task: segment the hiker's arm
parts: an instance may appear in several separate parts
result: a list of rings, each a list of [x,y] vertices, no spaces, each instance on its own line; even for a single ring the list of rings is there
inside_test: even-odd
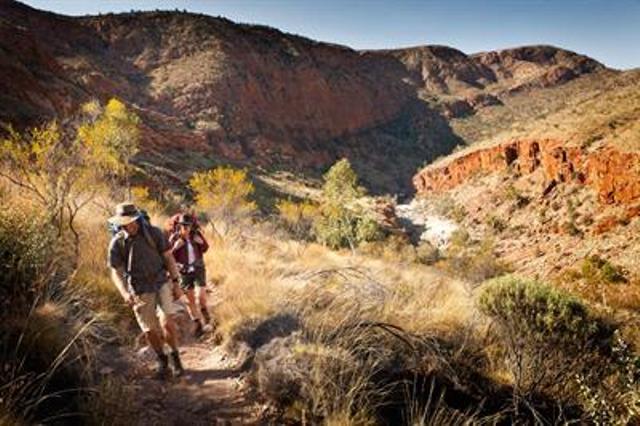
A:
[[[184,240],[180,237],[180,235],[176,233],[177,234],[172,234],[170,238],[169,239],[169,243],[171,247],[171,250],[174,252],[178,250],[185,244]]]
[[[178,299],[183,296],[183,292],[180,286],[180,275],[176,264],[175,259],[170,249],[162,253],[164,258],[166,267],[170,274],[171,279],[173,284],[173,290],[174,299]]]
[[[111,267],[111,278],[118,290],[121,295],[126,302],[130,304],[134,303],[136,297],[130,293],[127,289],[126,281],[124,271],[122,268],[115,268]]]
[[[208,242],[207,242],[202,233],[198,231],[195,235],[194,238],[194,242],[200,246],[200,249],[202,253],[204,253],[208,250],[209,246]]]
[[[112,281],[127,304],[132,305],[136,303],[136,299],[135,295],[129,292],[128,289],[125,271],[125,261],[123,257],[120,237],[116,237],[111,240],[108,251],[108,257],[107,264],[109,268]]]
[[[171,280],[175,280],[179,279],[180,275],[176,264],[175,259],[171,251],[172,250],[168,250],[163,253],[163,255],[166,267],[170,274]]]

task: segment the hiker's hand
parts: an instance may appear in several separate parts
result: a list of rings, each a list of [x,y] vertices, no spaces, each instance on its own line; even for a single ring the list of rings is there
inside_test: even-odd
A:
[[[127,294],[124,299],[126,304],[132,307],[139,303],[139,299],[135,294],[131,293],[127,293]]]
[[[183,246],[185,243],[184,239],[182,237],[178,237],[174,243],[173,245],[173,249],[176,250]]]
[[[193,241],[198,244],[203,244],[204,242],[201,236],[197,234],[193,237]]]

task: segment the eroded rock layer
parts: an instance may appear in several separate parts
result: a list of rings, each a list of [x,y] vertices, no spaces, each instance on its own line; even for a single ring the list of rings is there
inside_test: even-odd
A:
[[[541,171],[544,178],[541,194],[545,195],[560,183],[572,181],[590,186],[597,192],[600,202],[608,204],[629,204],[640,200],[640,154],[636,152],[627,152],[621,151],[612,146],[605,146],[592,150],[575,146],[569,146],[562,141],[551,139],[541,140],[516,140],[454,156],[448,159],[425,168],[414,177],[413,182],[418,193],[440,192],[449,190],[470,180],[477,174],[511,171],[523,175]]]

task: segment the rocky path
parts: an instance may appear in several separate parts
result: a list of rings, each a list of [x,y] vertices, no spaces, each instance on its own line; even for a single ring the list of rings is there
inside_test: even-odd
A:
[[[153,378],[153,370],[156,364],[155,356],[149,348],[145,347],[137,351],[132,347],[114,347],[103,362],[103,372],[107,375],[115,374],[127,383],[129,400],[126,404],[130,412],[135,414],[131,421],[131,425],[150,426],[169,426],[186,425],[190,426],[211,425],[254,425],[266,423],[260,421],[262,405],[257,402],[246,383],[244,372],[238,368],[242,361],[229,356],[221,346],[216,346],[213,335],[209,334],[199,341],[184,336],[180,350],[185,373],[182,377],[161,381]],[[188,329],[188,319],[184,318],[180,325],[182,330]]]
[[[154,364],[152,357],[148,357],[141,363],[144,367],[133,373],[132,381],[136,394],[140,395],[138,412],[144,413],[140,421],[140,425],[217,425],[258,424],[259,412],[259,405],[255,403],[244,383],[242,374],[237,368],[235,360],[229,359],[222,349],[214,346],[211,341],[188,343],[181,348],[183,362],[186,371],[184,376],[164,382],[149,378],[149,372]]]

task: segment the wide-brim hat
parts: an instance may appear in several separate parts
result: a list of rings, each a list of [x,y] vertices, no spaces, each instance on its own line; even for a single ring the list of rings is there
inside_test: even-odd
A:
[[[180,225],[193,225],[194,223],[193,217],[191,215],[187,214],[181,214],[178,218],[177,223]]]
[[[115,211],[115,215],[107,220],[111,223],[120,226],[124,226],[129,224],[135,221],[141,217],[141,213],[133,203],[125,202],[117,205]]]

